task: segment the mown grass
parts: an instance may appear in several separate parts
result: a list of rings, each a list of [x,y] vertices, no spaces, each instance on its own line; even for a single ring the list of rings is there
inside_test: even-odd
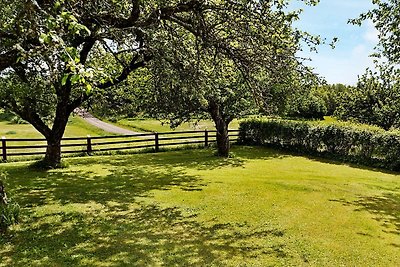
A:
[[[184,123],[172,130],[168,123],[163,123],[157,120],[153,119],[141,119],[129,118],[127,119],[123,119],[119,120],[115,124],[119,126],[141,132],[164,132],[179,131],[200,130],[204,130],[206,129],[211,130],[215,129],[214,123],[210,120],[203,120],[196,123],[195,122],[191,123]],[[238,129],[239,125],[239,120],[235,120],[230,123],[229,128],[232,129]]]
[[[23,219],[0,244],[0,266],[400,266],[400,175],[353,167],[296,156],[265,148],[234,147],[235,158],[225,159],[214,157],[210,150],[198,150],[144,154],[66,159],[70,166],[66,169],[41,172],[27,169],[27,163],[2,164],[0,169],[9,173],[9,192],[22,205]]]
[[[7,139],[18,138],[44,138],[34,127],[29,124],[14,124],[9,121],[5,120],[0,120],[0,137],[4,135]],[[113,135],[106,132],[85,122],[82,118],[75,116],[71,116],[68,123],[65,133],[64,137],[84,137],[89,134],[89,135],[96,136]]]

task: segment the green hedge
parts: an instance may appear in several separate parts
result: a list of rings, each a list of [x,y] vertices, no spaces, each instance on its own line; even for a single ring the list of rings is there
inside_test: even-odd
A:
[[[296,121],[272,119],[266,120],[257,119],[242,122],[239,128],[240,130],[239,143],[251,145],[266,145],[303,153],[309,155],[327,156],[342,160],[374,167],[383,168],[396,171],[400,171],[400,134],[397,132],[389,132],[385,131],[338,124],[325,124],[302,121]]]

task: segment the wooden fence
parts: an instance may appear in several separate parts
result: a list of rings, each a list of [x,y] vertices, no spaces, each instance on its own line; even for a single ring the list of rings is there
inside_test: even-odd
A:
[[[216,142],[216,131],[211,131],[206,130],[202,131],[192,131],[153,133],[147,133],[131,135],[115,136],[102,136],[90,137],[92,136],[73,138],[63,138],[61,144],[62,154],[80,154],[84,153],[90,155],[97,152],[117,151],[139,149],[153,148],[155,152],[159,151],[161,147],[172,146],[177,146],[195,144],[203,144],[206,148],[212,143]],[[7,139],[2,136],[1,143],[1,159],[6,162],[9,157],[23,157],[44,155],[47,145],[45,139],[31,139],[21,138]],[[239,130],[229,130],[229,133],[231,141],[236,141],[239,135]]]

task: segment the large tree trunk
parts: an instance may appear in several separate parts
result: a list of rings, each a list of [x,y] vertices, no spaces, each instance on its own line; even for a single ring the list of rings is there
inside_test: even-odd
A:
[[[220,107],[215,101],[211,100],[209,100],[209,111],[214,122],[216,127],[217,133],[216,137],[217,139],[217,143],[218,155],[224,157],[228,157],[229,155],[230,147],[228,127],[230,122],[233,119],[225,117],[222,113]]]
[[[46,154],[43,162],[46,166],[44,167],[53,168],[57,168],[61,166],[61,138],[49,138],[51,139],[47,139],[47,145]]]
[[[64,107],[61,105],[57,106],[56,116],[54,121],[53,126],[49,134],[45,135],[47,143],[46,155],[43,162],[46,166],[44,167],[53,168],[57,168],[61,166],[61,141],[65,131],[68,121],[68,119],[72,110]]]
[[[221,120],[217,123],[216,121],[217,136],[216,134],[217,141],[218,155],[223,157],[227,157],[229,156],[230,146],[228,128],[228,124],[225,123],[225,121]]]

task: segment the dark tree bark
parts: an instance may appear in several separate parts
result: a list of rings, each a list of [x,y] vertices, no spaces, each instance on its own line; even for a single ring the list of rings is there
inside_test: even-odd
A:
[[[61,140],[57,140],[51,139],[53,140],[47,140],[47,145],[46,154],[44,160],[45,165],[46,163],[46,167],[53,168],[55,168],[60,167],[61,163]]]
[[[21,118],[27,121],[31,124],[45,137],[47,144],[46,152],[45,156],[43,160],[44,167],[52,169],[60,167],[61,163],[61,140],[64,134],[69,117],[73,110],[70,106],[66,106],[58,103],[57,108],[56,116],[53,123],[53,127],[51,129],[42,121],[38,115],[33,113],[28,113],[26,109],[26,111],[16,112]]]
[[[229,133],[228,128],[229,124],[232,120],[233,119],[229,116],[225,116],[221,110],[221,107],[213,100],[209,100],[209,111],[214,122],[216,127],[217,133],[216,137],[217,139],[217,149],[218,155],[224,157],[228,157],[229,155],[230,148]]]
[[[225,121],[221,120],[216,120],[218,121],[213,121],[216,123],[217,135],[217,143],[218,155],[223,157],[227,157],[229,156],[230,146],[229,136],[228,129],[228,125]]]
[[[57,168],[61,166],[61,141],[65,131],[69,116],[70,116],[71,112],[65,111],[61,116],[57,117],[55,121],[54,120],[54,125],[50,135],[46,136],[47,145],[46,154],[43,163],[49,168]]]

